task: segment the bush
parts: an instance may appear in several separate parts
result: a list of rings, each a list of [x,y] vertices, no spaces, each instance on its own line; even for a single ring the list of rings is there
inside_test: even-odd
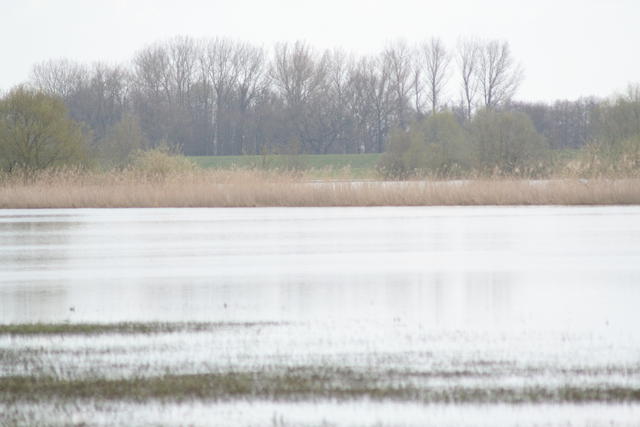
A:
[[[140,150],[133,153],[129,167],[135,172],[140,173],[149,178],[164,178],[168,176],[187,173],[195,171],[197,168],[196,164],[165,144],[153,149],[145,150]]]
[[[546,141],[536,130],[529,117],[525,113],[513,112],[480,111],[474,118],[471,125],[471,133],[474,146],[476,166],[480,172],[485,173],[508,175],[535,176],[545,172],[549,166],[549,153]]]
[[[582,149],[577,162],[580,168],[580,172],[592,175],[637,175],[640,171],[640,86],[631,86],[626,96],[621,96],[611,102],[604,103],[600,106],[598,118],[594,124],[596,137],[589,145]]]
[[[98,141],[97,148],[98,157],[102,165],[108,168],[121,168],[126,166],[131,160],[131,156],[135,153],[144,150],[148,147],[149,143],[141,129],[138,120],[132,116],[127,115],[108,129],[104,138]]]
[[[386,150],[382,156],[378,165],[378,170],[385,178],[393,178],[404,179],[414,172],[409,162],[410,156],[409,152],[412,144],[412,136],[410,131],[406,131],[399,129],[395,129],[390,132],[387,142]]]
[[[613,145],[596,142],[591,143],[582,148],[572,160],[566,164],[565,168],[574,175],[591,177],[596,176],[609,176],[613,177],[620,176],[638,176],[640,173],[640,134],[617,142]]]
[[[468,136],[451,113],[437,113],[413,124],[408,131],[397,129],[391,132],[387,144],[387,149],[381,160],[379,167],[380,172],[387,177],[404,178],[414,175],[430,175],[440,177],[446,177],[457,176],[469,169],[472,163],[472,151]]]

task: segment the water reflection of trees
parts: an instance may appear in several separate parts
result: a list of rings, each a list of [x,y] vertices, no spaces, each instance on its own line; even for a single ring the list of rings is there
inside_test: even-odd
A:
[[[440,327],[464,326],[470,324],[489,324],[507,321],[513,316],[512,293],[519,288],[515,285],[516,279],[512,273],[504,272],[439,271],[427,273],[398,273],[378,275],[310,275],[306,277],[284,277],[273,285],[277,286],[281,307],[272,309],[281,311],[283,316],[304,319],[322,316],[330,318],[355,318],[397,321],[410,321]]]
[[[68,245],[70,238],[70,231],[77,227],[79,223],[67,221],[64,215],[4,215],[0,217],[0,269],[3,273],[0,277],[0,322],[31,322],[36,321],[65,320],[69,317],[68,290],[63,284],[50,280],[47,273],[70,257]]]

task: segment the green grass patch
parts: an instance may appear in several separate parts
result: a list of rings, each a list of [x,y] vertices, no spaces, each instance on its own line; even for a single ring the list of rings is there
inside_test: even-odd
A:
[[[581,153],[581,151],[577,149],[567,148],[562,149],[556,149],[550,150],[552,160],[554,169],[559,173],[562,173],[565,165],[572,161],[577,159]]]
[[[314,170],[322,172],[330,177],[333,175],[338,176],[346,171],[351,177],[360,178],[375,177],[377,165],[381,155],[377,153],[369,153],[365,154],[338,154],[316,155],[305,154],[295,155],[255,155],[233,156],[193,156],[188,158],[203,168],[221,169],[246,168],[293,170]]]

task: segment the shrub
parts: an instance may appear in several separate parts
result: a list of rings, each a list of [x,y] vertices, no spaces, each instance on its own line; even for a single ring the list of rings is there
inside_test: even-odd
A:
[[[97,146],[98,157],[102,165],[108,168],[114,167],[119,168],[125,167],[131,160],[131,156],[135,153],[147,148],[149,143],[141,129],[138,120],[132,116],[126,115],[118,122],[109,128],[104,138],[98,141]]]
[[[158,147],[147,150],[139,150],[132,154],[132,159],[129,168],[135,172],[140,173],[149,178],[163,178],[171,175],[182,174],[192,172],[197,169],[196,164],[165,144],[163,144]]]
[[[640,172],[640,86],[630,86],[626,94],[600,104],[592,124],[594,137],[589,143],[578,152],[574,159],[567,163],[567,169],[575,175],[588,176],[638,176]]]
[[[497,112],[488,110],[479,112],[474,118],[471,125],[471,135],[474,146],[476,166],[483,173],[510,175],[535,176],[545,172],[549,165],[549,154],[546,141],[535,129],[529,117],[523,113],[515,112]]]
[[[458,123],[453,115],[445,112],[436,114],[414,123],[408,131],[397,129],[391,132],[387,144],[387,149],[381,160],[379,167],[380,172],[387,177],[404,178],[414,175],[430,175],[440,177],[449,177],[459,175],[468,169],[472,163],[472,151],[467,134]]]
[[[408,161],[410,158],[410,150],[412,143],[412,136],[410,132],[399,129],[395,129],[390,132],[387,142],[386,151],[382,156],[378,165],[378,170],[385,178],[396,178],[403,179],[408,177],[413,171]]]

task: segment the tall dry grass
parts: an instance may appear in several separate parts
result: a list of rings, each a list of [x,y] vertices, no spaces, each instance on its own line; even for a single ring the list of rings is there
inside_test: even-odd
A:
[[[152,176],[134,171],[106,172],[66,171],[43,171],[31,176],[5,176],[0,179],[0,208],[94,208],[167,207],[348,206],[418,206],[441,205],[587,205],[640,204],[640,179],[557,179],[538,181],[497,178],[460,181],[404,181],[400,182],[370,181],[312,181],[308,176],[284,172],[253,170],[197,170],[163,176]]]

